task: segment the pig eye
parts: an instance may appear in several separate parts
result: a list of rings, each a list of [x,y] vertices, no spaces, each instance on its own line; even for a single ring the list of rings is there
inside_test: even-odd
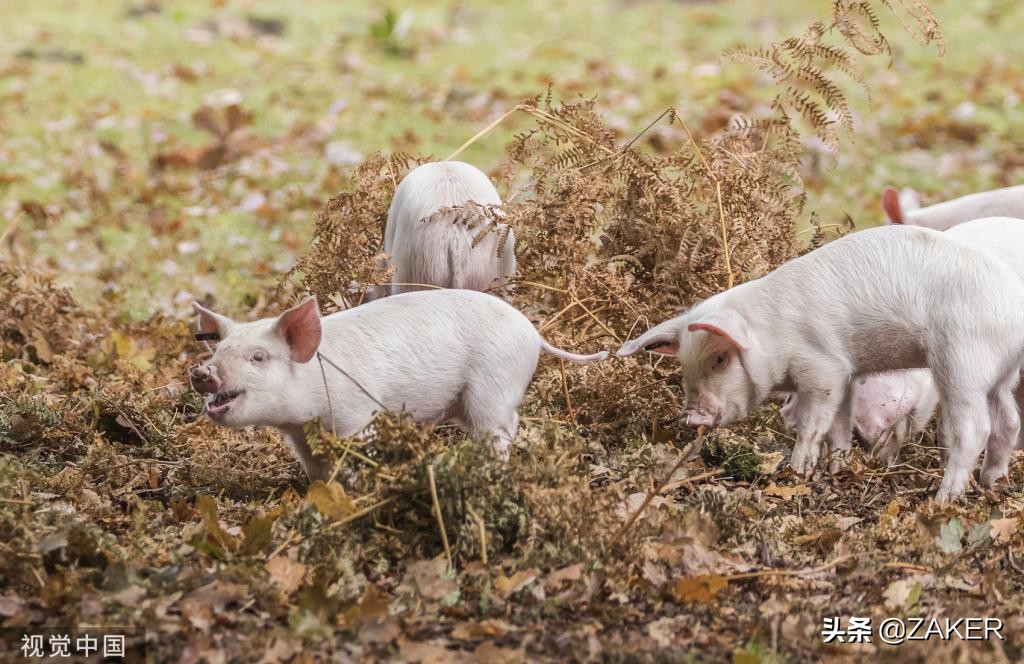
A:
[[[720,370],[725,368],[728,363],[729,357],[727,353],[717,353],[712,357],[711,364],[711,370]]]
[[[267,353],[262,350],[254,350],[250,356],[250,361],[255,362],[264,362],[267,358]]]

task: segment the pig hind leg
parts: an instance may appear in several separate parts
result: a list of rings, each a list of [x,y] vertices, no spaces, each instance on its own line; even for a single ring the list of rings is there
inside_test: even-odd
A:
[[[472,436],[488,443],[495,457],[501,461],[507,461],[511,453],[511,449],[519,424],[519,418],[517,409],[522,398],[522,392],[516,394],[503,386],[487,385],[478,387],[470,387],[464,392],[462,407],[462,419]]]
[[[940,501],[956,500],[962,496],[979,458],[987,443],[992,427],[989,410],[988,398],[999,382],[998,373],[984,358],[972,358],[968,350],[962,348],[960,354],[951,348],[935,365],[935,377],[942,399],[940,432],[942,441],[948,452],[947,464],[936,499]],[[959,372],[950,371],[950,367],[959,367]]]
[[[1024,412],[1024,382],[1019,382],[1014,392],[1015,399],[1018,411],[1018,413]],[[1024,449],[1024,429],[1022,429],[1017,438],[1015,445],[1015,449]]]
[[[1015,373],[1000,384],[989,396],[989,409],[991,424],[991,432],[989,436],[981,473],[981,484],[989,489],[994,486],[998,480],[1007,474],[1010,457],[1020,431],[1020,418],[1016,402],[1013,395],[1013,388],[1018,377]]]

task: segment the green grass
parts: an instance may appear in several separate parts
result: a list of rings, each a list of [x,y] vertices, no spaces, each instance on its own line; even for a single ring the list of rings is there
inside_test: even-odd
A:
[[[305,247],[316,207],[344,186],[348,166],[329,166],[324,146],[338,142],[359,154],[398,150],[444,156],[516,102],[551,88],[556,100],[594,96],[626,140],[669,105],[677,107],[689,125],[699,127],[725,88],[761,100],[774,94],[771,85],[745,66],[721,62],[720,51],[732,45],[764,46],[826,16],[829,2],[806,0],[770,4],[748,1],[697,3],[636,0],[478,3],[389,2],[391,21],[409,25],[404,34],[389,34],[386,10],[363,0],[340,2],[174,2],[158,14],[127,18],[128,3],[54,1],[0,5],[0,217],[8,224],[25,200],[56,206],[51,219],[21,219],[14,247],[23,261],[50,264],[83,299],[117,298],[132,317],[162,310],[184,314],[186,297],[211,293],[236,308],[263,290]],[[1024,57],[1024,8],[1010,0],[933,1],[947,40],[946,57],[915,44],[891,16],[884,19],[895,49],[891,68],[884,58],[865,63],[871,99],[852,82],[845,82],[859,119],[856,139],[844,141],[836,164],[808,175],[808,212],[817,211],[825,223],[839,223],[847,212],[860,224],[877,222],[880,189],[889,183],[916,186],[934,200],[1018,181],[1024,87],[1017,72]],[[201,146],[210,136],[192,126],[190,115],[207,96],[225,88],[239,91],[261,145],[258,154],[208,175],[189,169],[157,180],[149,164],[157,153]],[[511,133],[531,127],[532,119],[518,116],[473,145],[461,158],[494,169]],[[969,142],[939,131],[939,125],[966,102],[974,104]],[[286,21],[282,38],[246,36],[246,15]],[[59,50],[83,55],[83,64],[18,57],[27,48],[43,55]],[[254,192],[270,199],[263,216],[238,208]],[[197,43],[195,36],[206,22],[219,22],[224,32]],[[174,68],[195,73],[194,81],[175,76]],[[189,242],[200,244],[195,253],[181,253]],[[120,161],[99,143],[121,150]],[[308,138],[315,124],[320,137]]]

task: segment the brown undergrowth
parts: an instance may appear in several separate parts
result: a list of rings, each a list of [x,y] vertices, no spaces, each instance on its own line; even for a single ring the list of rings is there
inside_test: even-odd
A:
[[[739,426],[696,434],[678,425],[681,394],[671,361],[640,358],[577,367],[543,359],[522,407],[518,447],[509,464],[496,464],[484,447],[450,427],[423,428],[400,416],[379,416],[361,440],[341,440],[312,425],[306,435],[336,463],[330,481],[308,484],[276,435],[266,431],[229,431],[198,418],[202,402],[184,384],[185,369],[203,356],[186,322],[161,317],[129,325],[111,311],[86,310],[44,276],[4,264],[0,269],[0,550],[0,617],[4,625],[38,631],[44,626],[123,625],[145,629],[131,644],[162,661],[302,661],[367,658],[408,662],[681,659],[748,662],[835,657],[953,661],[1020,657],[1021,492],[974,495],[966,504],[944,508],[928,502],[941,470],[931,433],[911,442],[899,465],[883,469],[856,452],[844,471],[805,482],[783,470],[790,441],[773,406]],[[531,119],[493,170],[506,202],[500,219],[516,229],[519,270],[507,296],[557,346],[585,350],[609,348],[703,297],[764,274],[802,249],[793,234],[804,204],[798,165],[803,150],[787,108],[821,132],[844,124],[842,92],[825,77],[827,68],[856,73],[841,43],[867,54],[887,52],[874,10],[895,5],[926,40],[937,36],[930,13],[919,2],[836,3],[831,24],[814,26],[804,37],[744,55],[763,64],[782,86],[808,85],[818,101],[788,89],[759,114],[695,133],[671,110],[659,120],[681,130],[679,144],[668,149],[609,129],[592,100],[558,104],[539,96],[514,111]],[[424,156],[378,155],[355,168],[344,192],[319,211],[311,248],[282,282],[276,305],[313,291],[327,312],[359,304],[368,286],[387,278],[378,267],[382,226],[397,181]],[[821,643],[823,617],[896,616],[1003,617],[1007,642],[930,644],[929,649]],[[486,232],[494,226],[494,210],[466,210],[462,220]]]

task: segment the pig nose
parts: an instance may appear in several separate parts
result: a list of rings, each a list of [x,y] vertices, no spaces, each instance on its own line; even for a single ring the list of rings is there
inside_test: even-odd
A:
[[[695,411],[690,411],[685,414],[686,425],[693,428],[701,426],[712,427],[713,425],[713,418],[706,414]]]
[[[192,365],[189,369],[189,374],[191,386],[198,392],[205,393],[214,393],[219,392],[222,382],[217,375],[216,367],[205,365]]]

